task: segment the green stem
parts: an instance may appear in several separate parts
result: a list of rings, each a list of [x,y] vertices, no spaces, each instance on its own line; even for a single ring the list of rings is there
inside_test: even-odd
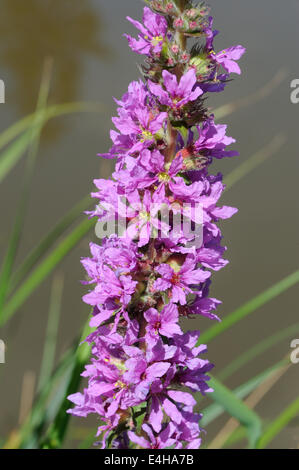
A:
[[[170,163],[174,158],[175,157],[175,153],[177,137],[177,131],[171,124],[170,120],[168,120],[167,131],[167,138],[168,146],[165,152],[165,159],[166,163]]]
[[[181,49],[185,51],[186,50],[187,40],[187,39],[184,33],[179,33],[181,32],[177,31],[175,37],[177,43],[180,47]],[[183,13],[185,9],[187,4],[187,0],[177,0],[177,6],[181,14],[182,13]]]

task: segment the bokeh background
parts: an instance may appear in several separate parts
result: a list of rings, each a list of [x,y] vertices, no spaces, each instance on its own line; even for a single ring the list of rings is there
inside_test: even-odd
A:
[[[30,190],[30,198],[15,265],[20,264],[26,255],[65,213],[93,189],[92,180],[99,177],[108,177],[113,169],[109,161],[100,161],[96,154],[109,148],[109,131],[115,107],[112,97],[120,97],[126,90],[128,83],[138,76],[138,57],[130,51],[122,34],[134,30],[124,17],[141,18],[142,1],[134,0],[0,0],[0,77],[6,84],[6,103],[0,105],[0,132],[35,110],[45,57],[52,57],[53,63],[49,104],[85,101],[100,105],[99,110],[52,119],[43,131]],[[215,273],[212,294],[224,302],[219,312],[222,317],[298,268],[298,126],[299,106],[290,102],[290,81],[299,77],[298,58],[299,32],[298,28],[299,0],[252,0],[248,2],[236,0],[210,0],[216,28],[221,31],[216,42],[217,50],[240,43],[248,49],[241,63],[243,74],[228,85],[225,92],[211,97],[210,105],[224,115],[219,121],[228,124],[229,134],[236,138],[240,157],[220,162],[213,168],[227,175],[258,152],[254,169],[237,181],[224,197],[224,203],[239,207],[239,214],[222,226],[231,264],[219,273]],[[94,238],[92,231],[47,278],[0,331],[0,338],[6,342],[6,364],[0,364],[0,439],[6,439],[12,435],[26,417],[37,389],[47,326],[51,291],[61,292],[62,299],[55,355],[55,364],[80,333],[89,311],[80,300],[86,288],[78,282],[84,277],[79,258],[87,254],[89,240]],[[212,342],[209,348],[209,358],[219,371],[241,354],[265,338],[298,321],[298,288],[292,287]],[[0,258],[4,258],[11,236],[24,178],[25,157],[0,184],[1,229],[0,234]],[[290,366],[255,408],[264,420],[270,421],[299,394],[299,364]],[[285,339],[232,375],[225,383],[232,389],[290,354],[290,339],[299,338],[299,328],[297,334]],[[294,419],[279,435],[269,447],[299,448],[299,420]],[[95,421],[72,419],[65,447],[75,447],[91,431]],[[207,428],[210,441],[229,419],[223,415]],[[192,325],[204,331],[211,325],[203,320]]]

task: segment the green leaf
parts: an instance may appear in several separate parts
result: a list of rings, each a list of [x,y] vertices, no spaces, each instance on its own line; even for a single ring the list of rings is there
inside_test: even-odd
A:
[[[35,399],[30,414],[22,426],[17,432],[17,437],[13,439],[14,446],[12,446],[8,439],[5,445],[5,448],[36,448],[38,439],[40,436],[43,429],[47,423],[47,419],[52,417],[48,415],[48,404],[51,394],[56,395],[55,391],[58,383],[66,377],[68,376],[68,373],[72,366],[74,359],[77,346],[77,343],[64,354],[49,380],[43,387],[42,389]]]
[[[257,444],[257,449],[262,449],[268,446],[277,435],[299,414],[299,396],[279,415],[267,429],[263,435],[262,435]]]
[[[50,380],[54,364],[58,331],[60,318],[62,297],[64,282],[63,276],[60,274],[56,274],[53,280],[51,292],[48,320],[42,358],[38,385],[37,389],[39,391],[43,389],[45,384]]]
[[[8,294],[15,290],[19,283],[26,278],[32,269],[61,236],[76,220],[80,216],[84,210],[87,210],[91,203],[90,196],[84,198],[69,211],[46,235],[28,255],[22,263],[11,276],[10,282],[8,288]]]
[[[262,430],[262,424],[260,419],[258,415],[252,410],[248,407],[232,392],[215,378],[211,378],[209,383],[214,390],[212,395],[212,399],[217,403],[221,405],[229,414],[231,416],[237,419],[240,423],[246,427],[248,436],[249,443],[249,447],[252,448],[255,446],[261,434]]]
[[[49,120],[58,117],[79,112],[98,112],[103,110],[103,106],[99,103],[77,102],[66,103],[58,104],[46,107],[43,111],[36,111],[30,115],[28,115],[12,125],[7,129],[0,134],[0,150],[18,136],[26,131],[32,127],[33,122],[37,119],[43,121],[43,126]]]
[[[0,328],[8,321],[35,290],[46,278],[75,246],[82,240],[95,224],[95,220],[85,220],[77,226],[73,231],[62,240],[59,244],[35,269],[25,280],[4,306],[0,314]]]
[[[0,156],[0,184],[7,175],[17,163],[20,159],[27,149],[30,143],[32,136],[31,132],[29,130],[23,134],[4,151]]]
[[[217,376],[220,380],[225,380],[233,374],[243,367],[249,362],[275,345],[281,341],[290,337],[295,334],[299,331],[299,322],[288,327],[265,339],[240,355],[239,355],[224,368],[220,372]]]
[[[17,212],[11,237],[10,238],[9,246],[5,254],[3,262],[1,269],[0,278],[0,313],[6,298],[11,275],[18,249],[22,230],[24,222],[25,215],[27,203],[27,198],[23,192],[23,198],[21,198]]]
[[[147,410],[147,406],[145,405],[140,405],[133,408],[132,409],[132,413],[134,425],[138,433],[140,432],[142,424],[143,424],[145,415],[146,415]]]
[[[40,448],[44,435],[48,435],[49,429],[49,425],[53,426],[53,423],[60,412],[60,410],[68,395],[69,386],[73,376],[78,360],[82,362],[82,364],[87,362],[90,352],[88,344],[78,347],[78,340],[74,345],[68,350],[60,361],[57,367],[50,378],[44,384],[40,392],[35,400],[30,414],[24,424],[18,432],[17,439],[13,439],[20,444],[12,448]],[[89,327],[86,327],[79,343],[84,339],[82,338],[90,332]],[[67,401],[68,409],[72,404]],[[5,448],[11,448],[7,442]],[[70,417],[65,412],[66,420]],[[78,377],[80,382],[80,371]]]
[[[29,148],[23,180],[23,184],[20,202],[17,211],[12,235],[10,241],[8,250],[4,259],[0,279],[0,312],[6,298],[9,281],[19,245],[22,230],[24,224],[31,186],[34,168],[37,157],[42,127],[42,119],[37,117],[43,115],[38,113],[43,112],[46,105],[49,93],[52,68],[52,60],[49,59],[45,61],[41,83],[38,97],[37,108],[37,113],[33,121],[28,140]]]
[[[57,413],[49,430],[45,437],[39,445],[43,448],[60,448],[66,433],[69,422],[70,416],[66,411],[72,406],[67,397],[72,394],[77,392],[81,381],[81,374],[90,356],[91,348],[89,344],[85,342],[82,345],[81,343],[92,330],[87,324],[83,331],[79,347],[76,352],[71,374],[67,386]]]
[[[211,341],[232,326],[236,324],[244,318],[264,305],[299,282],[299,269],[293,273],[280,281],[239,308],[224,318],[222,322],[211,327],[207,332],[203,333],[200,339],[199,344],[212,342]]]
[[[4,179],[20,160],[29,146],[32,139],[32,127],[35,122],[39,121],[42,128],[49,120],[63,115],[72,114],[78,112],[98,112],[102,109],[99,104],[79,103],[69,103],[65,104],[57,105],[46,108],[44,111],[37,111],[33,114],[12,125],[10,128],[0,134],[0,150],[15,138],[18,137],[0,156],[0,184]]]
[[[242,384],[238,387],[234,389],[232,393],[239,399],[243,399],[270,377],[277,372],[278,369],[285,366],[289,361],[283,360],[272,366],[261,373]],[[204,427],[208,425],[220,416],[222,415],[225,410],[221,404],[217,403],[213,403],[202,411],[203,417],[201,423]],[[213,393],[211,397],[213,400]]]

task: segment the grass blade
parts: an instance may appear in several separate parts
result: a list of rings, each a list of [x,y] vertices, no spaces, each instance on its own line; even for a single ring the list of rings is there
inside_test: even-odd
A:
[[[24,181],[20,203],[18,208],[12,235],[7,253],[4,260],[0,277],[0,312],[6,298],[9,281],[19,245],[22,230],[25,219],[27,206],[29,198],[32,178],[35,164],[36,161],[42,128],[41,120],[35,117],[28,142],[30,144],[29,149],[26,168],[25,169]],[[52,68],[52,62],[50,59],[45,61],[38,98],[37,107],[37,111],[43,111],[46,105],[49,93]]]
[[[237,419],[240,423],[246,427],[248,436],[249,443],[249,447],[253,448],[257,443],[262,431],[262,424],[260,419],[258,415],[252,410],[243,403],[236,395],[220,382],[216,378],[211,378],[209,383],[214,390],[212,395],[212,399],[218,404],[222,406],[224,410],[228,412],[230,416],[232,416]]]
[[[71,102],[69,103],[65,103],[49,106],[43,111],[39,113],[35,112],[23,118],[17,122],[12,125],[7,129],[0,134],[0,150],[18,136],[26,131],[31,128],[33,123],[36,118],[42,120],[44,125],[49,120],[61,116],[75,113],[80,112],[100,112],[103,108],[100,103],[76,102]]]
[[[19,161],[29,146],[32,139],[32,127],[37,120],[42,128],[51,119],[61,116],[78,112],[97,112],[102,109],[100,105],[84,103],[68,103],[49,107],[42,111],[37,111],[33,114],[23,119],[12,126],[1,134],[0,135],[0,150],[14,138],[18,137],[18,139],[9,146],[0,156],[0,184],[4,179]]]
[[[84,329],[81,338],[80,345],[75,355],[75,361],[65,394],[64,395],[61,405],[51,427],[45,438],[41,443],[41,448],[60,448],[65,437],[69,422],[71,416],[66,412],[71,406],[71,404],[67,398],[70,395],[77,392],[82,378],[81,374],[90,356],[91,348],[89,344],[85,342],[82,345],[81,343],[91,331],[91,330],[87,323]]]
[[[0,327],[4,325],[36,289],[65,257],[78,243],[81,239],[82,240],[95,224],[95,220],[85,220],[77,226],[71,233],[62,240],[59,244],[35,269],[25,280],[10,299],[8,301],[0,313]]]
[[[51,293],[49,313],[45,340],[42,360],[38,385],[38,392],[42,389],[49,380],[51,376],[55,359],[56,345],[61,309],[61,305],[64,282],[64,278],[61,274],[58,274],[54,277],[53,281]]]
[[[264,398],[270,391],[273,387],[283,376],[289,369],[291,365],[289,360],[284,360],[286,361],[282,361],[281,366],[262,381],[250,394],[245,400],[245,404],[251,409],[255,409],[256,407]],[[207,448],[212,449],[222,448],[227,440],[232,434],[239,426],[239,423],[234,418],[230,418],[227,422],[213,439]]]
[[[285,359],[284,361],[279,361],[276,365],[272,366],[256,376],[250,379],[233,390],[233,394],[239,399],[244,399],[248,395],[266,380],[274,374],[280,367],[284,367],[287,363]],[[204,426],[208,425],[216,419],[223,414],[224,410],[223,406],[217,403],[214,403],[207,407],[203,411],[203,417],[200,423]],[[211,395],[212,400],[214,395]]]
[[[293,401],[274,421],[267,429],[260,439],[257,444],[257,449],[262,449],[268,446],[277,435],[299,414],[299,397]]]
[[[299,323],[295,323],[297,324],[292,325],[265,339],[237,357],[237,358],[228,364],[225,368],[221,370],[217,377],[220,380],[225,380],[238,370],[243,367],[249,362],[275,345],[281,341],[290,337],[295,334],[299,331]]]
[[[25,279],[33,268],[37,263],[63,234],[76,220],[80,216],[84,210],[87,210],[91,203],[91,198],[88,196],[84,198],[69,211],[57,224],[53,229],[49,231],[46,235],[28,255],[18,269],[12,274],[8,289],[8,294],[16,290],[19,283]]]
[[[5,150],[0,157],[0,184],[7,175],[17,163],[20,159],[27,149],[30,143],[32,136],[32,134],[29,130],[22,135]]]
[[[51,393],[53,393],[57,384],[67,376],[72,367],[77,346],[77,343],[63,356],[48,382],[44,386],[34,401],[33,407],[30,414],[23,425],[18,431],[13,433],[13,438],[7,440],[4,447],[8,449],[15,448],[36,448],[38,440],[44,428],[47,424],[48,415],[47,414],[48,403]]]
[[[279,295],[295,285],[299,282],[299,269],[293,273],[280,281],[239,308],[224,318],[222,322],[213,326],[204,333],[202,335],[200,339],[200,344],[204,343],[208,343],[216,337],[244,318],[258,309]]]

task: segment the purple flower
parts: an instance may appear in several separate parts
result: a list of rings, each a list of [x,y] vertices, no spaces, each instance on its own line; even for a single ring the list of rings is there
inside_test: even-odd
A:
[[[205,218],[206,222],[210,222],[212,219],[216,220],[223,219],[227,219],[233,216],[238,210],[232,207],[226,206],[219,207],[216,205],[223,192],[225,187],[220,181],[216,181],[210,185],[210,189],[208,194],[201,197],[201,203],[204,209],[205,213]]]
[[[205,246],[197,250],[196,257],[197,261],[207,268],[217,271],[221,269],[227,265],[228,261],[222,258],[222,255],[226,249],[219,244],[215,244],[208,245],[208,242]]]
[[[101,278],[103,267],[106,265],[115,270],[116,274],[123,274],[135,271],[137,268],[137,263],[139,255],[137,251],[136,247],[133,243],[129,244],[120,239],[115,236],[112,236],[108,239],[104,240],[102,246],[100,246],[94,243],[90,243],[90,250],[92,257],[90,258],[83,258],[81,261],[87,273],[89,279],[89,283],[97,283]]]
[[[171,380],[175,375],[174,370],[169,369],[168,376],[164,382],[158,379],[154,382],[151,388],[151,404],[149,418],[149,422],[156,432],[160,432],[164,415],[164,413],[171,422],[176,426],[182,423],[183,419],[184,419],[181,412],[182,404],[188,406],[194,406],[196,403],[195,399],[188,393],[167,388],[169,385]]]
[[[138,281],[133,281],[131,276],[125,276],[123,275],[117,276],[115,272],[111,270],[108,266],[103,266],[103,268],[99,279],[93,291],[87,294],[83,298],[84,302],[88,304],[93,306],[100,305],[104,303],[109,299],[118,299],[122,303],[124,307],[130,302],[131,296],[134,292]]]
[[[207,384],[209,377],[207,374],[214,366],[207,360],[203,360],[201,359],[196,367],[183,370],[180,370],[177,374],[177,378],[179,383],[186,386],[195,392],[199,392],[204,395],[208,392],[212,392],[211,388]]]
[[[202,415],[193,412],[193,408],[189,406],[185,406],[181,413],[183,418],[182,422],[178,425],[176,429],[175,436],[177,443],[175,447],[177,449],[183,449],[183,442],[187,442],[186,449],[198,449],[201,444],[201,438],[199,437],[201,430],[198,425],[200,418],[201,420]]]
[[[225,49],[216,54],[213,54],[213,57],[217,63],[218,64],[222,66],[228,73],[232,73],[241,74],[241,70],[239,66],[236,62],[238,60],[242,57],[246,50],[245,48],[239,45],[226,49]]]
[[[139,54],[149,55],[152,54],[159,54],[162,50],[163,45],[165,38],[167,30],[167,22],[165,18],[152,12],[149,8],[145,7],[143,15],[143,20],[144,26],[139,22],[129,17],[126,18],[142,33],[138,35],[138,40],[137,40],[126,34],[125,37],[129,40],[129,45],[133,51]]]
[[[186,294],[194,292],[189,286],[194,285],[196,286],[201,283],[206,281],[210,276],[210,272],[205,271],[196,268],[196,264],[197,264],[192,256],[188,257],[183,265],[175,271],[169,264],[162,264],[156,268],[156,272],[161,275],[161,278],[157,279],[153,285],[153,288],[158,291],[163,291],[170,290],[171,301],[175,303],[179,302],[182,306],[186,304]]]
[[[120,100],[114,99],[120,108],[124,108],[128,111],[132,111],[133,112],[135,108],[146,107],[149,98],[149,94],[147,88],[143,82],[140,80],[138,81],[134,81],[130,83],[128,87],[128,91],[124,94]]]
[[[182,163],[183,161],[181,156],[176,157],[169,165],[165,165],[165,158],[160,151],[144,149],[140,153],[140,157],[132,162],[132,167],[131,165],[126,168],[114,173],[113,176],[118,182],[125,186],[128,190],[133,191],[137,189],[142,189],[147,188],[153,185],[155,190],[167,185],[173,177],[175,177],[182,168]]]
[[[126,231],[125,236],[132,240],[139,239],[138,246],[140,247],[145,246],[149,241],[155,230],[157,234],[160,230],[165,238],[169,229],[169,226],[158,218],[160,211],[163,211],[163,205],[167,204],[167,200],[165,197],[165,190],[163,186],[161,186],[160,190],[155,192],[152,196],[148,189],[144,193],[142,201],[138,192],[132,193],[132,197],[128,197],[130,204],[130,218],[131,220]]]
[[[160,312],[153,308],[150,309],[145,312],[144,316],[148,324],[147,327],[147,333],[151,335],[160,335],[168,337],[172,337],[176,334],[183,334],[178,324],[179,315],[177,306],[173,304],[168,304]]]
[[[194,101],[204,93],[199,86],[196,86],[197,82],[196,74],[193,68],[191,69],[181,77],[179,84],[176,75],[172,74],[165,70],[162,72],[164,89],[160,84],[149,81],[148,83],[151,93],[159,99],[160,103],[174,109],[177,109],[182,107],[188,103]]]
[[[75,393],[68,398],[75,406],[67,412],[82,418],[95,413],[101,422],[97,433],[101,447],[161,449],[165,448],[196,449],[201,445],[200,415],[195,410],[196,401],[193,394],[199,392],[203,395],[213,391],[208,384],[212,364],[202,356],[208,348],[200,344],[198,331],[183,332],[180,327],[180,317],[189,318],[196,315],[219,320],[216,311],[221,302],[209,296],[211,271],[218,271],[228,263],[223,257],[226,247],[222,245],[222,234],[217,222],[232,216],[237,210],[228,206],[219,206],[219,200],[225,188],[221,174],[211,175],[209,169],[214,158],[230,157],[238,154],[226,148],[236,141],[226,135],[227,126],[214,123],[214,117],[201,97],[205,92],[223,91],[231,72],[241,73],[237,62],[246,49],[238,46],[215,53],[213,42],[218,32],[213,30],[213,20],[204,6],[191,8],[189,4],[181,11],[174,7],[174,2],[158,1],[148,3],[151,8],[144,8],[143,24],[127,18],[140,32],[137,40],[126,34],[132,51],[148,56],[142,70],[143,80],[133,81],[121,99],[115,99],[118,114],[112,120],[117,130],[110,131],[112,146],[102,157],[117,160],[112,179],[96,179],[94,197],[98,205],[86,214],[98,219],[96,234],[102,237],[102,242],[90,244],[90,256],[82,259],[87,276],[83,284],[91,286],[82,299],[93,308],[90,323],[93,330],[85,340],[91,347],[91,359],[82,374],[88,384],[81,393]],[[198,53],[190,52],[179,39],[185,34],[186,43],[191,32],[206,39]]]
[[[199,137],[194,143],[194,149],[196,153],[209,156],[216,158],[230,157],[239,155],[238,152],[232,151],[226,151],[226,147],[230,145],[236,141],[233,138],[226,136],[227,125],[215,125],[213,118],[204,122],[201,127],[197,126]]]
[[[129,112],[121,108],[118,110],[119,116],[112,119],[113,123],[122,134],[129,136],[134,140],[134,137],[136,142],[130,149],[130,153],[141,151],[144,148],[146,148],[153,144],[155,140],[155,135],[162,127],[167,118],[167,113],[163,112],[155,115],[146,107],[141,107]]]
[[[190,314],[201,315],[207,318],[214,320],[220,321],[219,317],[215,314],[211,311],[217,310],[218,306],[222,303],[216,299],[212,298],[205,298],[197,297],[197,298],[189,307],[189,312]]]
[[[163,377],[166,373],[170,366],[170,363],[166,362],[154,362],[153,364],[149,364],[144,357],[137,356],[129,359],[126,361],[125,365],[127,368],[127,372],[124,373],[124,378],[130,383],[137,385],[135,392],[136,396],[141,396],[145,397],[149,391],[150,387],[152,383],[155,379]]]
[[[100,397],[94,397],[90,396],[86,389],[83,393],[76,393],[68,396],[68,398],[75,406],[75,408],[69,409],[68,412],[70,414],[81,417],[87,417],[90,413],[94,413],[98,412],[99,414],[104,415],[104,409],[102,401]]]
[[[161,449],[168,448],[172,446],[176,443],[176,440],[171,438],[175,431],[175,427],[170,423],[160,434],[155,437],[153,432],[150,426],[144,423],[142,426],[143,431],[147,434],[148,440],[143,437],[136,435],[134,432],[130,431],[128,433],[130,440],[135,443],[142,448],[149,449]]]
[[[200,181],[189,184],[186,184],[185,180],[181,177],[175,177],[170,183],[170,188],[176,199],[179,199],[180,201],[193,202],[191,201],[197,202],[201,202],[201,196],[204,190],[204,183]]]
[[[213,23],[214,21],[212,16],[211,15],[208,19],[208,25],[204,28],[204,32],[206,36],[206,44],[205,49],[206,47],[207,51],[212,51],[214,47],[214,39],[219,33],[219,31],[217,30],[213,30]]]

